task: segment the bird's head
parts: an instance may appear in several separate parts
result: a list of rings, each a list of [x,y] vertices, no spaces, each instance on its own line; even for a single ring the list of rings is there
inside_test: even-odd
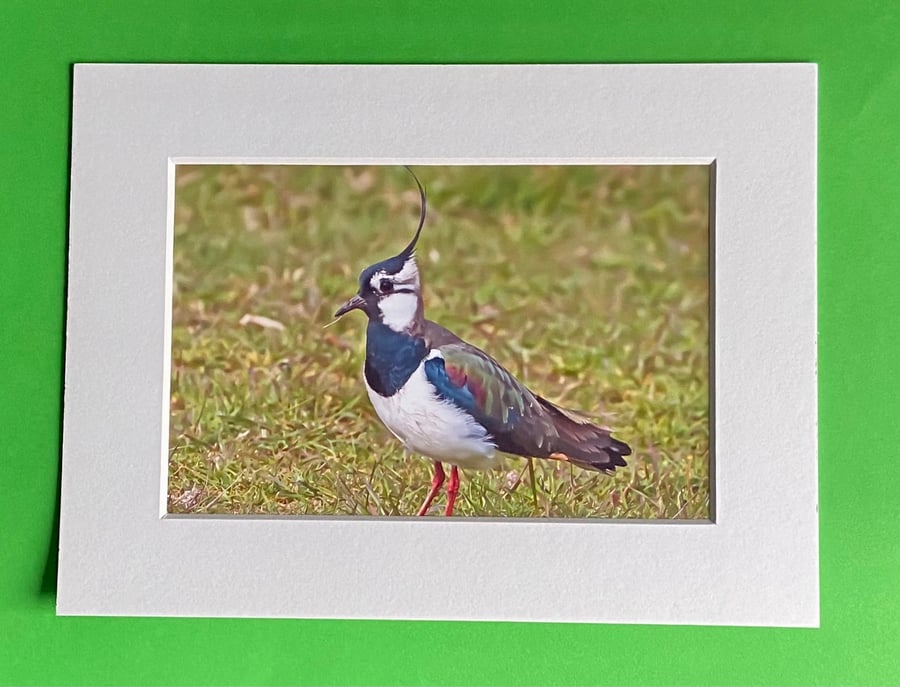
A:
[[[339,318],[352,310],[358,309],[364,311],[370,320],[381,322],[397,332],[409,331],[423,319],[420,279],[414,251],[425,220],[426,212],[426,194],[419,180],[413,175],[420,193],[421,207],[419,225],[410,243],[397,255],[369,266],[360,273],[358,292],[336,311],[335,318]]]

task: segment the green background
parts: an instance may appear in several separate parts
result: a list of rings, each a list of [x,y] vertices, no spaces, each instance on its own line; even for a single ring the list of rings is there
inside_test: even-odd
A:
[[[0,428],[0,681],[16,683],[605,683],[900,683],[900,448],[900,380],[897,358],[900,335],[900,135],[900,4],[893,0],[870,2],[692,2],[571,3],[475,2],[364,3],[102,2],[58,3],[6,1],[0,10],[0,87],[0,187],[2,191],[2,244],[0,248]],[[818,61],[820,80],[820,493],[822,626],[819,630],[503,624],[173,619],[55,618],[54,610],[55,538],[60,442],[71,63],[79,61],[274,62],[583,62],[774,61]],[[773,469],[790,446],[762,446],[759,469]]]

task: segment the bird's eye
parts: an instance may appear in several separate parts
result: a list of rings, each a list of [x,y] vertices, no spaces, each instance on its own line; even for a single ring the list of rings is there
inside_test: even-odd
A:
[[[392,281],[387,278],[383,278],[380,282],[380,290],[384,293],[390,293],[393,291],[394,285]]]

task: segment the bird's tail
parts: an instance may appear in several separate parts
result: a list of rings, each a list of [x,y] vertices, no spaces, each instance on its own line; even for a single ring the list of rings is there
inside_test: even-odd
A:
[[[632,449],[628,444],[611,436],[610,431],[595,424],[591,418],[578,412],[560,407],[538,396],[539,401],[549,413],[553,425],[558,435],[550,443],[550,458],[570,462],[582,468],[604,472],[612,472],[618,467],[627,466],[624,456],[631,455]]]

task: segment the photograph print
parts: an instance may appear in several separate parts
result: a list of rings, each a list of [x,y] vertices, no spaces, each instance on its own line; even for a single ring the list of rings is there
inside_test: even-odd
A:
[[[176,165],[172,254],[171,351],[167,505],[169,513],[356,516],[706,520],[710,518],[710,166],[704,165],[459,165],[448,166],[232,165]]]

